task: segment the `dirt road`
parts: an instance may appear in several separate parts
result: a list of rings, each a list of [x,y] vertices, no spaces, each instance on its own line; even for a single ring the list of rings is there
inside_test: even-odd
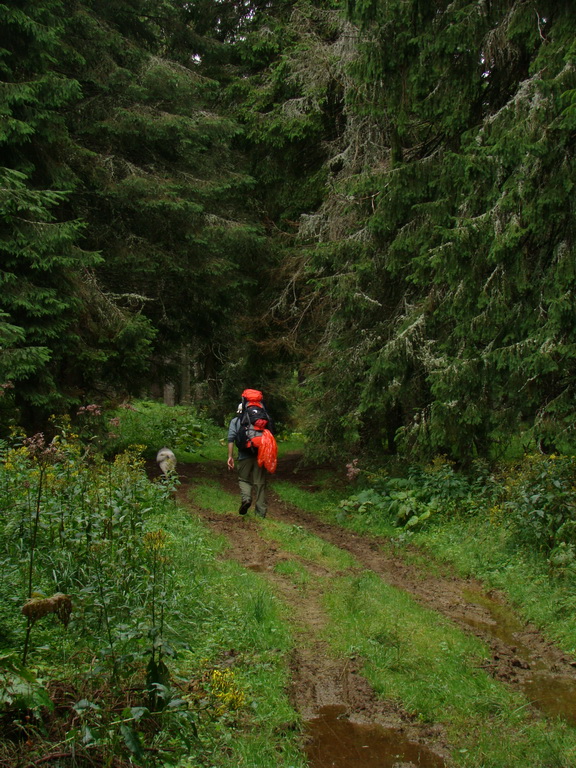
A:
[[[212,530],[228,539],[230,547],[226,554],[248,568],[262,573],[273,585],[275,591],[289,607],[297,636],[292,662],[292,701],[304,719],[311,722],[310,765],[371,765],[369,753],[363,752],[361,762],[354,762],[353,756],[345,763],[331,761],[314,762],[314,726],[320,732],[325,721],[333,739],[336,727],[344,721],[360,726],[377,725],[394,733],[388,762],[373,762],[374,765],[437,767],[444,764],[450,751],[441,728],[418,723],[394,703],[378,698],[360,672],[361,660],[335,658],[320,635],[327,619],[322,608],[322,586],[331,575],[330,570],[310,561],[304,563],[309,572],[319,577],[302,590],[276,566],[284,560],[294,559],[273,542],[262,537],[259,524],[252,516],[222,515],[201,507],[194,500],[193,485],[204,477],[217,478],[226,492],[237,495],[236,474],[227,472],[223,462],[221,468],[197,464],[179,468],[182,482],[178,498],[203,519]],[[486,593],[481,583],[456,577],[443,567],[441,573],[409,563],[384,540],[366,535],[358,535],[287,504],[271,492],[268,517],[298,527],[352,555],[362,569],[374,572],[392,586],[407,591],[422,604],[447,617],[466,631],[481,637],[490,648],[491,656],[485,660],[484,667],[492,676],[528,694],[540,708],[576,721],[576,708],[573,703],[576,690],[576,671],[573,660],[552,645],[534,627],[524,624],[500,596]],[[313,481],[301,469],[294,475],[296,457],[288,457],[279,463],[278,478],[302,484]],[[568,692],[547,702],[545,692],[555,687]],[[339,750],[345,749],[346,736],[342,735]],[[380,757],[387,748],[380,743]],[[365,733],[361,740],[369,742]]]

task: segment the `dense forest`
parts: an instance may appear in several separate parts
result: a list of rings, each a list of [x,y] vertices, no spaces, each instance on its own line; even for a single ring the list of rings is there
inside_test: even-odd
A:
[[[576,260],[575,255],[576,18],[572,0],[0,0],[0,768],[307,768],[384,765],[388,768],[572,768],[576,763]],[[261,389],[276,424],[279,462],[266,487],[269,514],[258,516],[240,493],[224,429],[245,387]],[[156,459],[161,445],[174,450],[178,463],[162,467]]]
[[[174,394],[176,401],[199,403],[221,419],[246,384],[264,389],[282,421],[297,420],[319,452],[340,444],[415,455],[446,454],[460,461],[505,450],[512,436],[536,441],[545,451],[571,446],[576,409],[574,151],[576,122],[575,15],[571,0],[111,0],[16,0],[0,4],[2,89],[1,172],[0,414],[2,430],[17,422],[30,429],[44,428],[49,415],[72,412],[90,402],[115,404],[132,395]]]

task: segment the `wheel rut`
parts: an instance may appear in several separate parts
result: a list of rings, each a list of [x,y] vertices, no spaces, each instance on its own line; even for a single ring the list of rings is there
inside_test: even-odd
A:
[[[291,662],[292,678],[291,699],[308,726],[310,766],[332,765],[361,766],[368,768],[372,765],[365,743],[358,747],[357,740],[370,743],[369,734],[361,732],[347,740],[351,729],[377,727],[378,755],[376,766],[449,766],[449,748],[441,727],[418,723],[395,703],[378,698],[360,672],[361,660],[335,658],[322,636],[327,620],[322,607],[323,586],[333,573],[329,569],[308,561],[304,563],[315,578],[303,588],[281,572],[280,564],[295,557],[261,536],[259,522],[250,516],[216,514],[194,504],[194,480],[204,477],[217,478],[226,492],[237,494],[236,475],[204,464],[181,467],[180,500],[201,516],[213,531],[226,537],[229,547],[225,555],[266,577],[289,610],[296,640]],[[546,712],[543,692],[552,686],[565,693],[558,712],[551,707],[549,714],[559,714],[576,723],[576,672],[574,660],[557,648],[534,627],[523,623],[500,595],[486,592],[481,583],[445,573],[440,574],[406,561],[381,538],[353,533],[284,502],[271,492],[269,498],[269,518],[299,527],[352,555],[362,569],[373,571],[391,585],[408,592],[419,602],[447,617],[465,630],[482,638],[491,651],[482,664],[489,674],[526,693]],[[347,754],[346,762],[315,762],[314,749],[324,727],[333,742],[338,731],[346,723],[347,731],[335,738],[340,754]]]

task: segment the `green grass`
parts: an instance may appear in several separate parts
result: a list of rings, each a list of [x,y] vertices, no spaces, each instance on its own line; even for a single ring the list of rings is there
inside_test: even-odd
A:
[[[576,578],[569,573],[562,577],[551,575],[548,562],[541,554],[517,547],[503,519],[494,519],[483,507],[474,514],[442,515],[416,532],[407,535],[385,515],[377,515],[372,512],[344,515],[339,512],[339,494],[328,489],[317,492],[311,492],[287,483],[274,481],[274,490],[286,501],[357,533],[377,535],[394,544],[397,552],[426,572],[434,573],[451,566],[460,576],[479,578],[490,588],[497,588],[503,591],[524,619],[537,625],[566,652],[576,655],[576,625],[573,620],[576,603]],[[404,546],[415,545],[418,549]]]
[[[326,488],[321,488],[314,492],[301,488],[294,484],[298,480],[296,475],[294,482],[290,482],[273,479],[270,485],[274,492],[284,501],[300,508],[306,511],[319,514],[328,513],[337,505],[341,498],[341,493],[330,487],[329,481]]]
[[[220,483],[216,480],[205,480],[191,485],[188,496],[196,504],[205,509],[208,509],[219,514],[237,514],[239,497],[226,492],[221,487]]]
[[[296,560],[288,559],[290,560],[283,560],[277,563],[274,568],[275,572],[288,578],[295,585],[304,589],[310,584],[311,578],[309,570],[301,563]]]
[[[202,764],[225,768],[241,765],[256,768],[272,765],[301,768],[307,765],[300,749],[300,723],[286,695],[289,679],[286,658],[292,646],[292,639],[281,606],[263,578],[232,561],[215,559],[225,551],[226,541],[207,532],[198,519],[175,507],[168,515],[158,516],[154,522],[167,530],[171,539],[171,552],[178,575],[178,614],[170,620],[172,639],[189,646],[170,662],[171,671],[182,681],[194,680],[204,670],[225,670],[231,673],[234,684],[244,697],[246,703],[239,709],[225,712],[217,717],[199,717],[200,744],[193,755],[179,763],[182,767]]]
[[[291,525],[268,518],[262,521],[261,536],[278,542],[284,551],[294,554],[306,561],[313,562],[330,569],[343,570],[354,567],[357,563],[351,555],[329,543],[309,533],[299,525]]]
[[[311,582],[306,562],[315,563],[333,572],[325,602],[331,622],[325,633],[336,654],[365,658],[364,674],[381,697],[393,699],[419,721],[443,724],[453,749],[454,763],[465,768],[514,768],[524,764],[536,768],[566,768],[576,763],[576,730],[561,722],[533,719],[525,697],[487,675],[480,666],[490,653],[481,641],[452,625],[449,621],[417,604],[408,594],[394,589],[373,573],[351,574],[345,571],[358,566],[350,556],[298,527],[268,518],[260,523],[260,534],[275,541],[293,557],[279,562],[275,569],[303,589]],[[563,620],[568,633],[572,604],[557,593],[552,606],[544,607],[553,593],[541,592],[546,576],[531,562],[517,558],[507,544],[506,531],[474,518],[439,521],[409,539],[441,561],[450,561],[462,575],[478,575],[494,586],[506,589],[531,606],[534,617],[564,612]],[[251,629],[246,628],[243,641],[259,656],[260,662],[249,656],[251,663],[238,665],[237,676],[258,703],[254,717],[261,715],[266,722],[277,710],[276,733],[288,725],[288,735],[298,720],[294,715],[286,717],[285,700],[271,697],[268,704],[261,703],[260,693],[268,684],[283,690],[287,680],[280,668],[272,676],[272,682],[251,669],[255,665],[269,666],[269,658],[258,642],[272,643],[287,631],[267,622],[274,616],[282,617],[282,609],[264,588],[259,576],[231,564],[225,567],[242,586],[221,597],[227,607],[229,598],[241,601],[241,615],[250,617]],[[229,752],[217,766],[250,765],[257,766],[282,765],[270,740],[254,732]],[[328,490],[314,493],[274,480],[275,489],[286,500],[319,515],[329,515],[334,494]],[[205,482],[192,490],[196,502],[224,514],[236,512],[236,498],[221,491],[217,483]],[[406,558],[421,559],[417,550],[406,550]],[[275,654],[282,655],[289,647],[279,642]],[[237,605],[225,608],[225,616],[234,615]],[[292,757],[292,746],[286,756],[288,766]],[[222,637],[214,646],[223,649]],[[297,749],[297,738],[290,742]]]
[[[433,554],[435,558],[451,563],[460,575],[478,577],[488,586],[505,592],[524,618],[542,628],[568,653],[576,655],[576,626],[574,622],[574,611],[576,607],[576,585],[574,577],[552,578],[546,561],[537,554],[515,548],[510,541],[510,535],[505,526],[497,524],[485,518],[475,517],[448,520],[416,534],[412,540],[415,544]]]
[[[278,453],[279,457],[294,453],[301,454],[303,453],[305,447],[305,443],[302,437],[296,434],[288,434],[286,435],[277,437]]]
[[[565,768],[572,765],[576,756],[576,731],[565,724],[533,720],[527,711],[527,699],[492,678],[479,667],[489,652],[481,641],[461,631],[436,613],[420,606],[407,594],[389,586],[373,573],[367,572],[360,576],[344,577],[334,580],[333,589],[326,597],[326,606],[332,621],[325,633],[335,651],[345,656],[359,656],[365,659],[365,675],[378,694],[398,702],[414,717],[425,722],[444,724],[450,741],[457,746],[452,756],[457,764],[469,768],[516,768],[520,765],[543,768],[554,765]]]
[[[179,460],[192,463],[205,464],[215,462],[220,462],[224,467],[227,456],[227,443],[226,439],[227,429],[221,428],[213,427],[205,442],[193,453],[181,452],[178,456]]]
[[[365,675],[380,696],[394,699],[417,719],[444,724],[450,741],[455,745],[454,757],[456,764],[470,768],[515,768],[519,765],[529,765],[533,768],[567,768],[576,761],[576,731],[564,722],[532,719],[525,697],[490,677],[480,666],[491,653],[480,640],[460,630],[438,614],[419,605],[408,594],[394,589],[373,573],[367,572],[362,575],[341,575],[330,580],[330,591],[326,596],[326,606],[332,620],[325,633],[337,654],[365,658]],[[524,560],[514,559],[506,546],[505,534],[492,529],[481,532],[473,519],[439,522],[410,539],[438,557],[436,561],[413,550],[405,550],[406,558],[416,558],[424,569],[441,567],[442,558],[448,560],[464,575],[480,575],[496,586],[506,586],[514,598],[514,585],[533,606],[533,615],[558,612],[559,606],[548,606],[548,595],[537,599],[544,575]],[[317,554],[320,545],[308,534],[299,542],[299,530],[266,522],[265,535],[272,535],[286,551],[321,562]],[[333,496],[275,483],[284,499],[323,517],[330,516]],[[331,553],[328,567],[336,568],[340,557]],[[565,624],[568,629],[571,614],[564,600]],[[372,526],[356,521],[355,529]]]
[[[305,768],[306,762],[301,749],[300,719],[288,700],[289,672],[287,662],[293,642],[282,608],[263,577],[221,558],[227,546],[225,539],[209,532],[197,517],[168,500],[149,515],[145,524],[148,531],[162,530],[168,535],[162,553],[170,573],[170,587],[165,598],[164,659],[170,673],[169,687],[189,705],[186,715],[191,714],[198,731],[198,738],[194,737],[190,723],[168,708],[161,729],[154,738],[154,745],[169,749],[171,756],[183,755],[177,764],[181,768],[197,768],[201,765],[222,768],[278,766],[282,768]],[[80,699],[88,688],[83,673],[91,659],[84,665],[86,653],[75,635],[47,617],[38,623],[29,662],[45,682],[57,679],[59,688],[69,683],[71,692],[78,688]],[[228,689],[237,695],[237,705],[205,692],[206,682],[215,673],[226,673]],[[132,686],[126,696],[133,702],[140,703],[137,692],[144,682],[140,671],[137,677],[124,680],[122,685]],[[156,758],[146,759],[138,765],[157,765]],[[123,693],[119,688],[112,695],[119,700]],[[44,748],[47,753],[53,747],[46,740]],[[99,691],[107,683],[95,681]],[[115,748],[120,752],[124,749],[120,740]],[[206,488],[214,494],[216,489],[208,484]],[[151,737],[148,733],[145,740],[147,746]],[[120,637],[115,647],[121,648]]]

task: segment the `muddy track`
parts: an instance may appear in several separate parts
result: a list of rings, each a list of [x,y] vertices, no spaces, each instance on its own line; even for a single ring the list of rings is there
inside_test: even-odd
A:
[[[290,609],[299,636],[292,662],[292,700],[305,720],[330,707],[340,708],[340,715],[360,723],[376,723],[400,733],[427,753],[417,765],[441,766],[448,749],[440,728],[418,724],[393,703],[378,699],[359,671],[359,662],[334,657],[319,636],[326,620],[321,605],[321,578],[303,590],[275,569],[279,562],[293,557],[260,536],[258,523],[250,516],[219,515],[194,504],[193,482],[207,477],[218,480],[227,492],[238,494],[235,473],[226,472],[224,461],[221,466],[205,465],[180,466],[181,485],[178,494],[180,500],[203,518],[212,530],[226,537],[231,547],[226,554],[246,567],[263,573]],[[478,636],[489,646],[490,654],[482,665],[492,676],[530,695],[535,676],[541,675],[547,688],[554,683],[576,689],[576,671],[573,660],[546,640],[536,628],[521,622],[500,596],[487,593],[479,582],[450,575],[447,567],[441,574],[406,561],[383,540],[372,536],[355,534],[281,501],[273,492],[269,494],[269,517],[288,524],[300,526],[310,533],[351,554],[363,569],[370,569],[391,585],[409,592],[420,603],[444,615],[465,630]],[[288,459],[279,464],[278,478],[295,481],[292,462]],[[319,577],[331,575],[316,564],[306,561],[307,570]],[[397,765],[414,765],[408,748]],[[306,482],[300,470],[296,478],[299,484]],[[508,621],[499,621],[503,611]]]

